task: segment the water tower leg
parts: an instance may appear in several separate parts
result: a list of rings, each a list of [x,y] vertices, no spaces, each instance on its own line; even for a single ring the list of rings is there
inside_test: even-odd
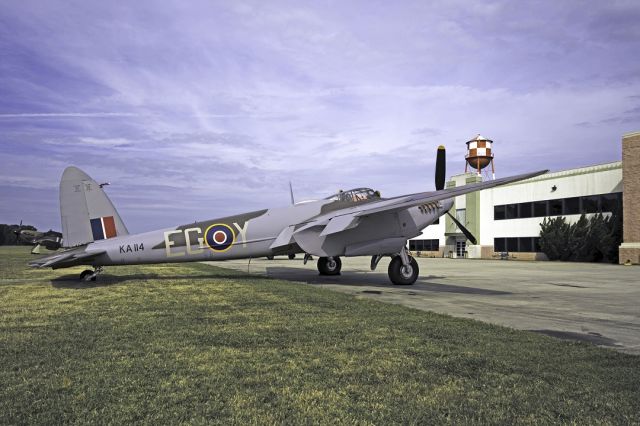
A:
[[[495,172],[494,161],[492,157],[491,161],[492,175],[492,179],[495,180]]]
[[[480,159],[480,157],[478,157],[477,160],[477,172],[478,176],[481,176]]]

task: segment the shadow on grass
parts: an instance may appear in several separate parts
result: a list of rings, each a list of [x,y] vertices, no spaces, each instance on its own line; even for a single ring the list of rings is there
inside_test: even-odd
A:
[[[567,340],[591,343],[599,346],[616,347],[622,346],[618,342],[613,339],[609,338],[598,333],[582,333],[544,329],[539,329],[537,330],[528,330],[530,331],[560,339]]]
[[[85,289],[110,286],[130,282],[152,280],[162,281],[177,280],[205,280],[228,279],[264,279],[269,280],[274,278],[262,276],[243,274],[197,274],[191,275],[187,274],[179,275],[164,275],[153,273],[148,273],[144,274],[118,275],[102,274],[98,275],[96,281],[80,281],[78,274],[69,274],[61,276],[51,280],[51,284],[54,288],[77,289]]]

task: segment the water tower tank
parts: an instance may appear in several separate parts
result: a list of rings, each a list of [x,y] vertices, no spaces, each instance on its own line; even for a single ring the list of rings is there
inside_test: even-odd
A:
[[[471,168],[476,169],[478,175],[481,175],[482,170],[490,164],[492,169],[492,178],[495,179],[495,168],[494,170],[492,147],[493,141],[485,138],[479,134],[476,137],[467,142],[467,152],[465,156],[466,159],[465,172],[467,172],[467,167],[471,165]]]

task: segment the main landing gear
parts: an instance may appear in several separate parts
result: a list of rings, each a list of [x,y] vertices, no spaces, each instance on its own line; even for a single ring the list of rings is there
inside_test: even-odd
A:
[[[411,257],[405,247],[397,254],[393,255],[388,267],[388,275],[393,284],[398,285],[413,285],[417,280],[419,273],[419,267],[417,262],[412,256]],[[317,263],[317,267],[320,275],[339,275],[341,270],[342,263],[338,256],[332,257],[319,257]],[[374,255],[371,260],[371,271],[375,270],[379,262],[385,255]]]
[[[88,269],[83,271],[80,275],[80,281],[87,282],[91,281],[95,283],[98,274],[102,272],[102,267],[98,266],[99,267],[94,267],[94,270],[90,270]]]
[[[417,261],[407,253],[406,248],[403,248],[401,252],[393,256],[388,268],[388,274],[391,281],[396,285],[413,285],[417,279],[419,274],[419,267]],[[375,270],[379,262],[383,256],[381,255],[372,256],[371,263],[371,271]]]
[[[321,257],[318,259],[317,266],[320,275],[340,275],[341,268],[342,264],[340,258],[336,256],[332,257]]]

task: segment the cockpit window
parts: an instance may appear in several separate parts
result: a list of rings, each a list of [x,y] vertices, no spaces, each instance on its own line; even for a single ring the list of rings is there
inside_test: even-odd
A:
[[[369,188],[358,188],[350,190],[337,192],[338,193],[326,198],[327,200],[336,201],[341,201],[358,202],[372,199],[376,198],[380,198],[379,193]]]

